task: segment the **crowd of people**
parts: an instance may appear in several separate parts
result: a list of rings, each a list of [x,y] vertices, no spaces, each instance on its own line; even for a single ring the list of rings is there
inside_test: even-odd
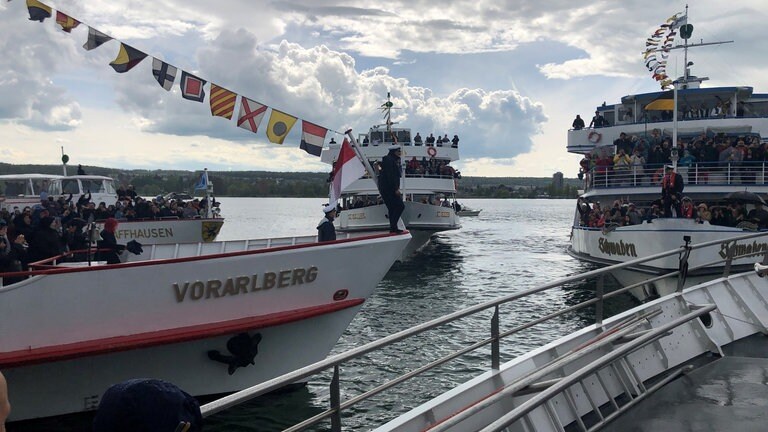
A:
[[[72,196],[55,198],[44,192],[40,194],[40,202],[32,206],[4,208],[0,212],[0,272],[26,271],[30,262],[35,262],[57,256],[65,252],[87,249],[90,245],[90,239],[84,231],[87,224],[92,221],[116,221],[110,228],[108,223],[105,229],[114,231],[117,221],[146,220],[168,218],[194,218],[204,216],[210,201],[206,198],[193,200],[186,202],[182,200],[166,200],[161,197],[146,199],[137,195],[133,187],[129,185],[127,189],[119,188],[117,201],[113,204],[108,205],[104,202],[94,203],[90,194],[81,195],[76,201]],[[215,206],[215,202],[212,198],[210,202]]]
[[[423,176],[445,176],[455,178],[460,178],[461,173],[449,165],[450,161],[441,159],[433,158],[428,159],[422,156],[421,160],[414,156],[407,163],[405,169],[406,175]]]
[[[423,138],[418,131],[413,138],[412,143],[408,132],[403,130],[395,131],[397,138],[397,142],[403,145],[408,146],[412,144],[415,146],[440,147],[448,147],[457,148],[460,140],[458,135],[453,135],[453,138],[448,138],[448,134],[444,134],[441,138],[439,134],[436,138],[432,132],[428,137]],[[368,146],[369,144],[378,145],[384,142],[392,145],[392,140],[385,136],[383,132],[377,132],[378,135],[371,137],[367,135],[363,138],[362,146]],[[330,143],[335,143],[335,141]]]
[[[768,229],[768,212],[762,204],[756,202],[753,208],[748,211],[743,203],[733,202],[725,204],[709,204],[704,202],[694,203],[687,195],[679,199],[673,198],[668,213],[662,200],[657,200],[650,203],[645,208],[641,208],[632,203],[615,200],[610,208],[602,208],[598,202],[590,203],[581,197],[577,202],[577,207],[579,214],[579,225],[594,228],[607,228],[641,224],[645,221],[650,222],[656,218],[671,217],[692,219],[700,223],[707,222],[714,225],[734,227],[750,230]]]
[[[663,166],[672,163],[673,148],[671,137],[665,136],[656,128],[647,136],[629,135],[622,132],[611,146],[596,146],[592,153],[581,160],[579,173],[580,177],[587,176],[588,185],[607,186],[649,184],[659,184],[663,175]],[[768,158],[768,142],[762,142],[758,135],[743,135],[733,136],[720,133],[715,135],[703,134],[691,137],[680,137],[677,142],[678,166],[680,171],[685,173],[687,182],[707,182],[712,173],[727,172],[731,182],[754,183],[759,181],[758,169]]]

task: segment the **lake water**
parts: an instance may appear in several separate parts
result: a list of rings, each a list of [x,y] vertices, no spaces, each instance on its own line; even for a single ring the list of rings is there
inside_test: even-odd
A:
[[[462,229],[437,234],[430,245],[409,262],[395,264],[355,318],[335,348],[335,353],[363,344],[471,305],[534,287],[549,281],[594,269],[589,265],[575,260],[566,253],[575,200],[467,200],[461,204],[483,210],[479,216],[462,218]],[[445,354],[466,340],[487,337],[489,330],[488,316],[463,321],[447,330],[429,333],[427,338],[395,346],[390,350],[368,355],[342,368],[343,401],[414,367],[415,362]],[[220,198],[222,211],[226,219],[219,240],[312,234],[322,216],[323,199],[263,198]],[[301,389],[262,397],[206,419],[205,432],[262,431],[280,430],[328,408],[328,376],[320,376]],[[344,430],[367,430],[489,368],[489,359],[481,351],[395,389],[395,397],[377,397],[353,411],[355,415],[343,420]],[[582,284],[546,293],[504,312],[503,326],[519,318],[536,317],[586,299],[593,286]],[[539,327],[518,337],[502,351],[502,361],[584,326],[593,319],[588,311]],[[81,431],[88,421],[80,419],[12,430]],[[632,306],[632,300],[624,296],[606,307],[617,311]]]

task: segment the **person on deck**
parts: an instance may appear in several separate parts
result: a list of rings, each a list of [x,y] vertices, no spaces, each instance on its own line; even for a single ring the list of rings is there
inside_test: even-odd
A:
[[[575,119],[573,120],[572,127],[575,130],[580,130],[584,128],[585,127],[585,123],[583,119],[577,114]]]
[[[674,167],[668,164],[665,168],[665,174],[662,180],[662,190],[661,192],[664,209],[664,217],[673,217],[672,210],[673,203],[679,198],[684,189],[684,185],[682,176],[674,171]]]
[[[423,143],[422,137],[420,135],[418,131],[413,139],[415,147],[416,146],[421,146]]]
[[[390,232],[397,233],[402,232],[398,227],[398,222],[404,209],[404,204],[402,200],[402,194],[400,190],[401,166],[400,158],[401,154],[401,150],[399,145],[391,145],[387,155],[383,157],[379,177],[378,187],[383,200],[387,207],[390,227]]]
[[[104,228],[99,235],[103,238],[96,243],[99,250],[99,260],[103,260],[107,262],[107,264],[116,264],[121,262],[119,256],[125,248],[125,245],[118,244],[115,236],[115,232],[119,222],[113,218],[108,218],[104,224]]]
[[[336,241],[336,234],[333,222],[336,216],[336,207],[332,204],[328,204],[323,209],[325,216],[320,222],[317,227],[318,235],[318,242]]]
[[[63,251],[63,246],[61,237],[58,232],[58,221],[54,218],[50,216],[43,216],[40,220],[38,225],[34,232],[30,242],[29,253],[31,263],[60,255]]]

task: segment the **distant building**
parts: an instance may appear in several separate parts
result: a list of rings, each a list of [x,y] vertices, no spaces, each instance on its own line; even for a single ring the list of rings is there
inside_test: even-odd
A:
[[[556,172],[553,176],[553,183],[555,190],[559,190],[563,189],[564,185],[564,177],[562,172]]]

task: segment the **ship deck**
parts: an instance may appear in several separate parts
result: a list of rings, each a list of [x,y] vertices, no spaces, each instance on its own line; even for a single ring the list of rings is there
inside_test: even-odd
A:
[[[696,369],[669,384],[611,423],[606,429],[620,431],[699,431],[703,432],[731,430],[740,431],[765,431],[768,420],[768,339],[760,333],[725,348],[726,356]]]

